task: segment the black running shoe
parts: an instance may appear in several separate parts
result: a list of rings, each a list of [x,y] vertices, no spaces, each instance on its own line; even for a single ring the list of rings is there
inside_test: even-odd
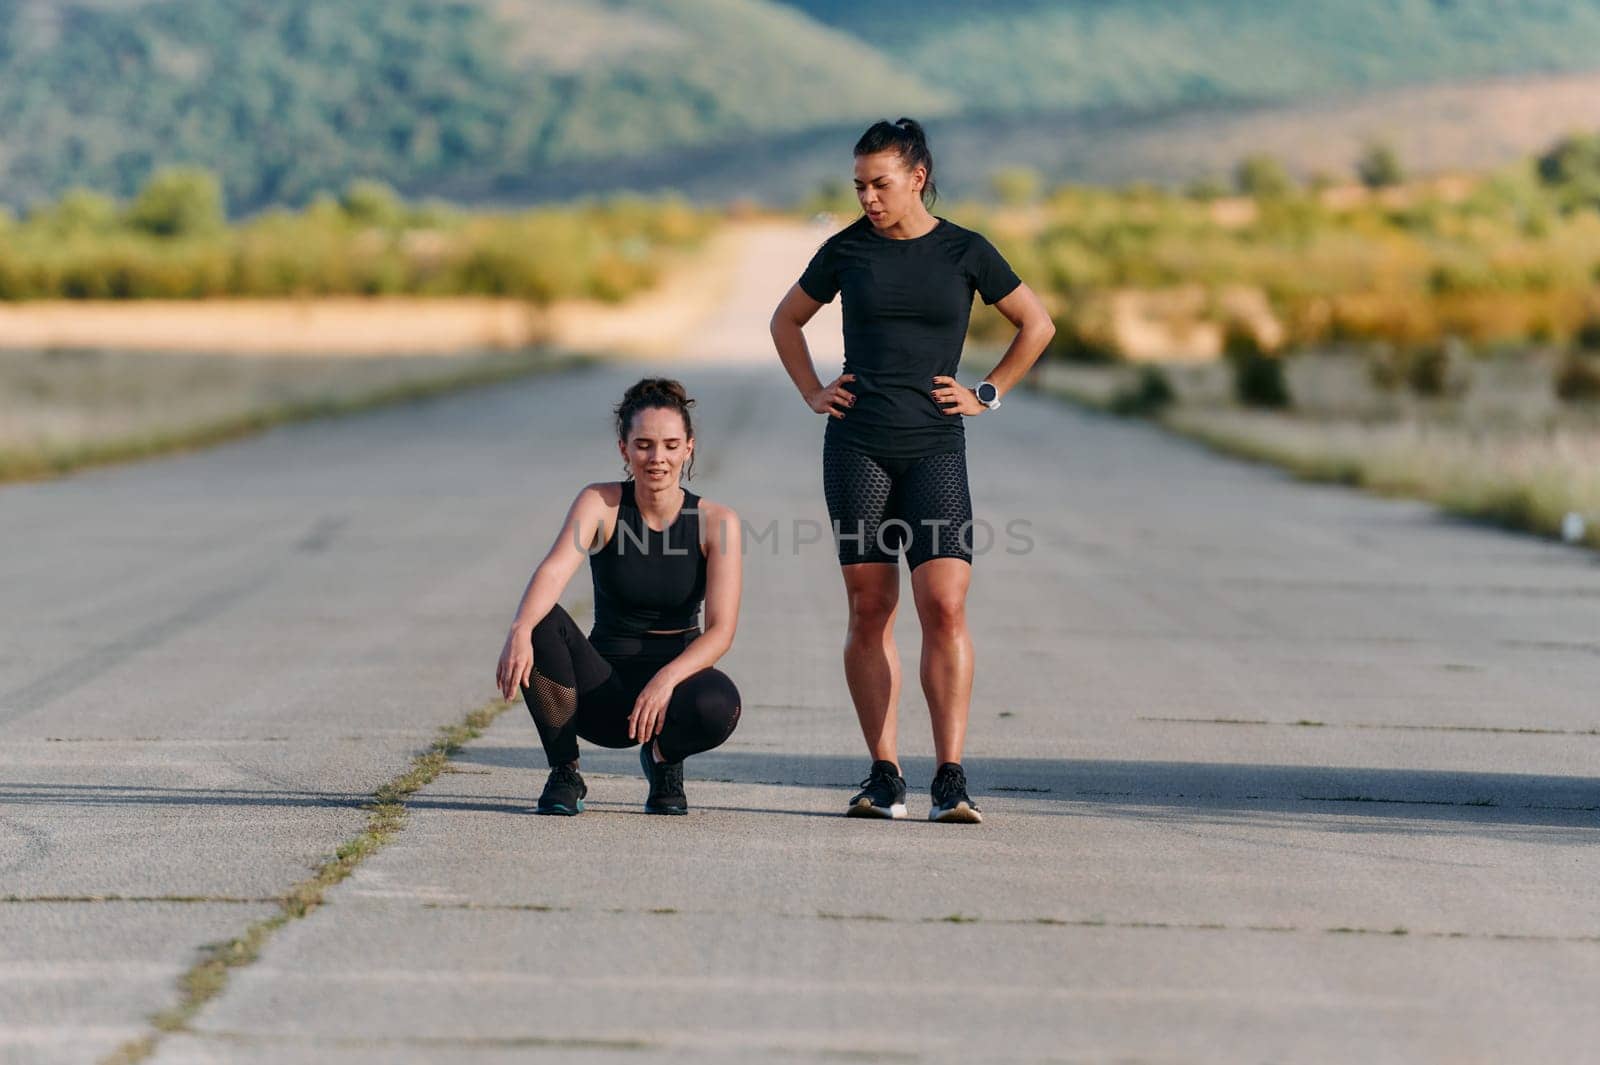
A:
[[[582,812],[584,808],[583,799],[587,792],[587,787],[580,773],[572,765],[560,765],[552,768],[536,807],[536,814],[573,816]]]
[[[981,823],[982,817],[979,808],[968,795],[966,780],[962,766],[958,763],[944,763],[938,769],[931,786],[932,803],[928,820],[951,823]]]
[[[653,743],[647,742],[640,746],[640,758],[645,777],[651,787],[645,803],[645,811],[650,814],[687,815],[687,803],[683,788],[683,762],[655,762],[652,751]]]
[[[862,790],[852,797],[846,816],[892,819],[906,818],[907,812],[905,802],[906,784],[895,763],[883,760],[873,762],[868,777],[861,782]]]

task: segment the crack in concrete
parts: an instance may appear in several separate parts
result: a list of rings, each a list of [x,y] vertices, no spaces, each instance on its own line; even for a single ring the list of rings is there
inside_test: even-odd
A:
[[[623,1037],[544,1036],[371,1035],[367,1036],[247,1032],[221,1029],[192,1033],[195,1037],[246,1046],[273,1046],[296,1045],[353,1050],[392,1047],[443,1049],[522,1050],[676,1051],[688,1056],[706,1048],[704,1044]],[[819,1047],[740,1042],[739,1047],[755,1060],[793,1055],[841,1061],[878,1062],[913,1062],[923,1060],[919,1053],[897,1050],[851,1047]]]
[[[127,895],[111,894],[89,895],[20,895],[13,894],[0,896],[0,904],[42,904],[65,903],[75,904],[160,903],[205,904],[282,904],[284,896],[243,897],[210,895]]]
[[[1375,722],[1327,722],[1305,719],[1293,721],[1264,719],[1179,717],[1173,716],[1141,716],[1135,720],[1158,723],[1201,724],[1212,725],[1367,730],[1439,732],[1600,737],[1600,728],[1572,729],[1540,727],[1405,724]]]
[[[185,737],[177,738],[142,736],[120,737],[62,737],[48,736],[35,739],[5,741],[4,745],[32,743],[84,743],[139,744],[208,745],[243,745],[247,744],[289,742],[291,737],[285,736],[210,738]]]
[[[420,1035],[366,1036],[314,1035],[240,1032],[225,1030],[207,1030],[190,1034],[198,1037],[248,1045],[314,1044],[349,1049],[375,1048],[388,1046],[496,1049],[562,1049],[643,1051],[665,1049],[664,1044],[637,1039],[611,1038],[520,1036],[426,1036]]]
[[[405,826],[407,798],[434,780],[461,746],[480,735],[511,703],[497,700],[471,712],[458,724],[441,728],[439,736],[428,748],[411,758],[403,772],[375,790],[364,806],[370,816],[363,832],[344,842],[309,878],[297,884],[276,901],[278,911],[249,925],[238,937],[202,948],[202,957],[180,976],[181,1001],[149,1018],[153,1030],[121,1045],[105,1059],[107,1065],[136,1065],[150,1056],[164,1034],[189,1031],[188,1022],[198,1011],[224,991],[231,970],[253,963],[264,945],[280,927],[309,914],[322,905],[325,893],[351,874],[359,864],[382,847]]]
[[[1379,927],[1348,926],[1320,927],[1286,924],[1239,924],[1153,920],[1115,920],[1096,917],[1066,918],[1050,916],[997,918],[957,913],[934,917],[898,917],[884,914],[819,911],[812,913],[777,912],[766,915],[780,920],[811,921],[815,920],[916,925],[941,924],[999,926],[1034,926],[1090,929],[1268,933],[1279,934],[1377,936],[1391,938],[1411,936],[1419,939],[1590,944],[1600,944],[1600,933],[1588,934],[1441,931],[1437,930],[1414,931],[1401,926]],[[541,914],[599,914],[615,916],[690,916],[724,918],[730,915],[725,911],[686,911],[673,908],[596,908],[536,903],[429,902],[421,904],[421,909],[469,911],[522,912]]]

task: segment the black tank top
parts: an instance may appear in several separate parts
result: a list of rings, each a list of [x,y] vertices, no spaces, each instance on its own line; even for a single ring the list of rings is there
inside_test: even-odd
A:
[[[593,635],[600,637],[637,636],[650,631],[695,628],[706,587],[706,561],[700,545],[699,497],[685,488],[682,508],[673,522],[661,532],[650,529],[645,523],[636,503],[634,482],[624,480],[616,526],[608,543],[590,555],[594,608]]]

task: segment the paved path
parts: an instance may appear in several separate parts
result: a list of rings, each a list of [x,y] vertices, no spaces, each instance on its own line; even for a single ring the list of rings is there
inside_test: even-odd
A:
[[[1600,564],[1590,555],[1219,459],[1157,431],[1019,396],[969,428],[976,507],[1002,534],[979,562],[970,607],[980,662],[968,766],[990,820],[977,828],[860,822],[836,816],[866,767],[838,664],[843,593],[826,544],[794,545],[822,511],[817,433],[777,369],[677,365],[701,399],[696,488],[780,536],[751,550],[739,642],[724,664],[745,693],[744,722],[727,747],[690,762],[690,818],[642,816],[643,786],[629,752],[586,752],[592,812],[571,821],[527,816],[543,775],[533,726],[514,708],[413,803],[409,826],[306,919],[290,923],[154,1061],[915,1061],[1581,1061],[1600,1040],[1600,781]],[[614,475],[606,413],[638,365],[596,368],[273,433],[205,453],[0,491],[0,1061],[87,1062],[143,1031],[201,945],[237,933],[364,823],[359,805],[443,725],[484,702],[512,601],[578,483]],[[911,682],[902,712],[914,817],[924,814],[931,753],[922,698]],[[1032,550],[1007,554],[1006,521],[1027,521]],[[899,634],[913,677],[918,635],[908,609]]]

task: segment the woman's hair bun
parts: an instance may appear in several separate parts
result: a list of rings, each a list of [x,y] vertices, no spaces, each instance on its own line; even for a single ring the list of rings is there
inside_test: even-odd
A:
[[[915,120],[908,117],[902,117],[893,124],[904,130],[913,137],[925,144],[926,140],[925,132],[921,124]]]
[[[665,378],[645,378],[630,386],[623,398],[623,404],[635,403],[649,398],[665,400],[667,405],[677,406],[686,408],[694,403],[688,396],[683,384],[675,379]]]

